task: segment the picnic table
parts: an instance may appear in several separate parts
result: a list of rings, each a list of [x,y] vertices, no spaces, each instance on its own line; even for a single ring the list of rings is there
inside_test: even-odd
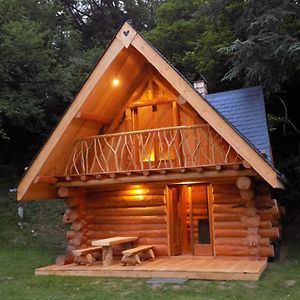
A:
[[[122,244],[127,244],[137,240],[138,238],[137,236],[129,237],[125,237],[118,236],[109,238],[104,239],[94,240],[91,242],[92,246],[102,246],[102,258],[103,266],[108,266],[113,264],[113,245]]]

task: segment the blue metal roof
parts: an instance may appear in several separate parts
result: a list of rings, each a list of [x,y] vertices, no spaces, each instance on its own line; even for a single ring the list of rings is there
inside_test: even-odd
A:
[[[261,86],[254,86],[256,87],[245,88],[234,90],[205,95],[205,99],[219,112],[256,148],[261,153],[265,153],[267,160],[272,163],[272,157],[267,123],[263,92]]]

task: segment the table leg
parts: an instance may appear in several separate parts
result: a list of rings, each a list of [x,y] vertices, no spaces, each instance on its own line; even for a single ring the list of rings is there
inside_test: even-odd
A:
[[[113,264],[113,250],[112,246],[103,246],[102,251],[102,260],[103,266],[109,266]]]

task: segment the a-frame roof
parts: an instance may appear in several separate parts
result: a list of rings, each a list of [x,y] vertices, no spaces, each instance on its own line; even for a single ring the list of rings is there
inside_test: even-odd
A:
[[[219,112],[197,93],[187,80],[172,67],[157,50],[156,50],[138,33],[126,22],[125,22],[101,58],[48,140],[22,179],[17,189],[17,200],[57,198],[55,187],[48,184],[33,184],[34,179],[39,175],[47,174],[59,160],[64,159],[61,154],[72,142],[76,138],[89,135],[97,134],[99,128],[94,122],[87,122],[83,128],[81,120],[75,118],[81,110],[92,111],[96,106],[103,124],[111,122],[113,118],[118,118],[118,114],[113,113],[117,107],[124,106],[128,98],[136,88],[137,79],[143,78],[146,64],[151,64],[158,74],[172,87],[173,91],[185,99],[197,112],[205,120],[231,145],[238,154],[245,159],[260,176],[274,188],[283,188],[282,184],[275,169],[232,126]],[[115,74],[126,82],[122,94],[108,90],[107,85]],[[99,107],[99,99],[97,95],[101,95],[102,99]],[[114,103],[111,99],[116,99]]]

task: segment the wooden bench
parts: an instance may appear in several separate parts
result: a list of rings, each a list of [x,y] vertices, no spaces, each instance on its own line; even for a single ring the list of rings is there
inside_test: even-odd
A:
[[[132,265],[141,264],[141,260],[154,259],[155,257],[153,250],[152,251],[153,246],[151,245],[140,245],[140,246],[122,251],[123,256],[122,259],[122,265]]]
[[[72,252],[74,256],[74,262],[78,264],[93,264],[95,261],[100,259],[101,257],[100,252],[102,248],[102,246],[98,246],[96,247],[92,247],[74,250]]]

